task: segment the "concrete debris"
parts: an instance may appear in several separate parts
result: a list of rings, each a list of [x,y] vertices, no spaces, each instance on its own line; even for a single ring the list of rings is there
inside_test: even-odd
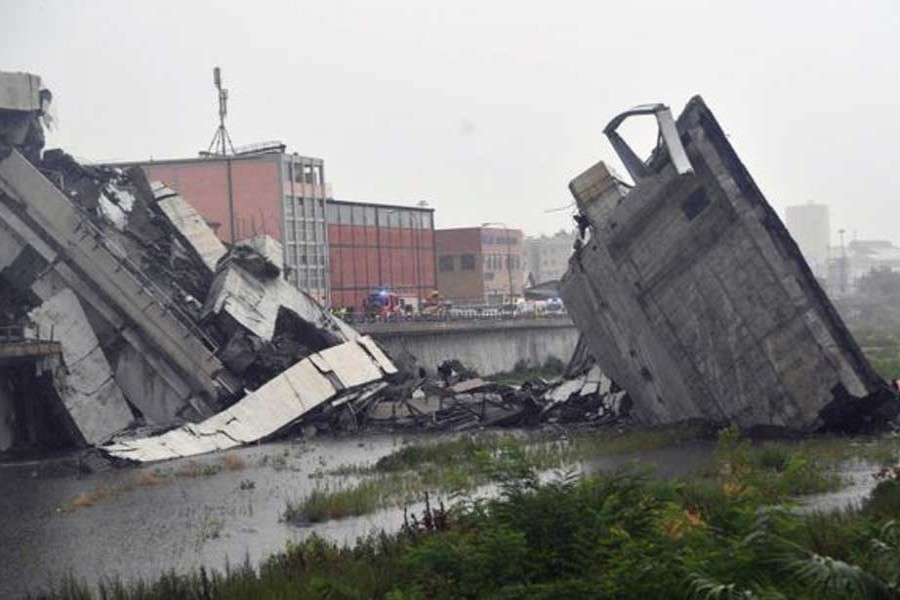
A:
[[[310,355],[267,382],[257,390],[248,394],[231,407],[200,423],[188,424],[157,436],[132,439],[122,439],[100,448],[111,457],[139,462],[149,462],[196,455],[230,448],[265,439],[282,430],[339,393],[381,380],[385,375],[397,372],[387,357],[370,355],[370,349],[375,345],[367,338],[359,338]]]
[[[42,88],[40,78],[29,73],[20,73],[0,72],[0,139],[5,140],[7,146],[17,146],[28,158],[38,158],[44,143],[44,137],[40,119],[45,115],[52,97],[48,91]],[[4,149],[0,147],[0,159],[4,154]]]
[[[372,341],[358,338],[358,334],[284,279],[282,250],[279,241],[264,235],[227,248],[185,199],[159,182],[148,183],[143,172],[82,165],[60,149],[43,152],[43,122],[50,96],[35,76],[0,71],[0,327],[54,329],[62,344],[61,357],[32,357],[27,365],[0,366],[0,411],[17,426],[2,428],[2,447],[97,444],[126,427],[164,428],[208,419],[234,407],[254,406],[265,414],[269,403],[280,418],[292,414],[267,390],[284,389],[293,368],[329,357],[315,367],[336,391],[376,381],[397,369]],[[42,392],[31,405],[23,400],[35,390]],[[278,422],[252,424],[258,433]]]
[[[245,240],[238,241],[234,247],[232,260],[236,261],[244,268],[258,277],[264,279],[271,279],[279,276],[284,265],[284,256],[282,244],[267,234],[261,234]]]
[[[62,346],[62,361],[51,358],[38,361],[37,370],[51,370],[52,383],[82,441],[91,445],[103,442],[132,423],[133,416],[116,381],[98,340],[75,294],[70,289],[64,288],[28,314],[34,326],[46,331],[53,331]]]
[[[813,275],[775,211],[770,207],[701,97],[694,97],[673,125],[669,110],[661,105],[643,106],[613,118],[605,131],[634,181],[633,187],[623,182],[601,161],[574,179],[569,186],[579,208],[578,224],[585,230],[559,288],[569,312],[601,369],[626,389],[634,405],[632,413],[643,423],[660,424],[692,419],[731,421],[744,428],[774,427],[800,431],[827,430],[857,430],[884,423],[900,411],[896,397],[874,372]],[[646,161],[639,160],[615,131],[626,117],[654,114],[660,126],[660,144]]]
[[[208,269],[211,274],[215,272],[219,261],[227,253],[227,249],[195,209],[181,196],[160,182],[151,183],[156,204],[174,228],[178,235],[185,244]]]
[[[326,406],[319,412],[304,419],[304,426],[313,426],[326,431],[388,430],[445,431],[463,431],[475,428],[536,426],[546,423],[578,423],[598,426],[628,422],[631,405],[626,393],[604,376],[591,358],[579,364],[570,366],[571,375],[551,381],[536,379],[517,386],[488,381],[472,375],[470,370],[462,376],[457,372],[449,376],[442,374],[440,379],[408,376],[398,382],[381,382],[340,398]]]

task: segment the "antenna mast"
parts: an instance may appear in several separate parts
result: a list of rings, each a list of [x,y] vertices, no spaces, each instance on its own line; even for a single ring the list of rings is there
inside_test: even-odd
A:
[[[225,156],[229,154],[229,148],[232,155],[235,153],[232,142],[225,125],[225,118],[227,114],[227,110],[228,90],[222,87],[221,71],[220,67],[216,66],[213,71],[214,79],[214,84],[218,91],[219,117],[219,125],[209,146],[206,154]]]

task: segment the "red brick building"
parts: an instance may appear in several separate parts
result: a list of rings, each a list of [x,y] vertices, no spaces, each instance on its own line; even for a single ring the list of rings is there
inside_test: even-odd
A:
[[[225,156],[219,155],[116,165],[143,167],[149,180],[159,180],[183,195],[216,230],[222,241],[231,242],[264,233],[282,241],[290,281],[323,303],[339,306],[360,307],[365,296],[376,288],[387,287],[406,297],[423,298],[435,287],[433,208],[378,205],[330,200],[330,186],[326,183],[323,160],[284,152],[285,147],[275,144],[263,151]]]
[[[436,288],[433,208],[409,207],[331,200],[328,204],[328,242],[330,258],[330,277],[332,306],[361,308],[366,296],[377,289],[388,288],[399,295],[420,301]]]
[[[437,281],[440,294],[458,304],[504,303],[523,295],[523,268],[522,231],[513,229],[488,227],[445,229],[435,231],[435,243],[437,255]]]

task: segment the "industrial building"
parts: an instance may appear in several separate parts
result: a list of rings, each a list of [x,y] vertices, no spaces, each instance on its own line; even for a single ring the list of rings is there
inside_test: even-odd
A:
[[[524,279],[523,274],[522,234],[521,230],[498,227],[483,226],[470,228],[444,229],[435,231],[435,244],[437,255],[437,275],[438,289],[443,296],[457,304],[505,303],[522,296]]]
[[[329,298],[327,229],[325,225],[326,203],[330,190],[326,183],[323,160],[286,153],[284,145],[274,143],[233,155],[212,155],[193,158],[122,164],[116,166],[142,166],[149,181],[161,181],[185,197],[216,231],[220,239],[229,243],[259,234],[267,234],[283,242],[287,280],[325,304]]]
[[[378,289],[388,289],[402,297],[413,298],[420,303],[436,287],[435,262],[434,209],[420,206],[410,207],[332,200],[327,203],[328,241],[330,272],[331,304],[336,307],[360,308],[367,295]]]
[[[391,288],[405,295],[422,298],[435,286],[433,209],[330,200],[332,188],[326,180],[323,160],[287,152],[281,143],[261,144],[233,154],[207,154],[194,158],[118,164],[119,167],[141,166],[150,181],[161,181],[185,197],[216,231],[220,239],[229,243],[265,233],[282,242],[288,281],[323,303],[343,307],[360,307],[366,294],[379,287]]]

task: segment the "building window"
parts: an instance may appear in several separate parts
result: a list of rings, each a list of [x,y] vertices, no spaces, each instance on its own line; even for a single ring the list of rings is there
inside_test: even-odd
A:
[[[460,256],[460,270],[474,270],[476,261],[475,260],[475,256],[472,254],[464,254]]]
[[[347,205],[339,205],[339,223],[342,225],[352,225],[352,213],[351,206]]]
[[[492,272],[485,272],[483,275],[483,279],[486,281],[492,281],[494,278],[494,273]]]
[[[455,270],[454,261],[455,256],[451,255],[445,255],[439,257],[439,270],[442,272],[450,272]]]
[[[370,226],[375,226],[376,222],[375,212],[375,208],[368,205],[365,209],[365,225]]]
[[[364,215],[364,208],[359,205],[355,205],[352,207],[353,221],[353,225],[358,226],[365,226]]]

